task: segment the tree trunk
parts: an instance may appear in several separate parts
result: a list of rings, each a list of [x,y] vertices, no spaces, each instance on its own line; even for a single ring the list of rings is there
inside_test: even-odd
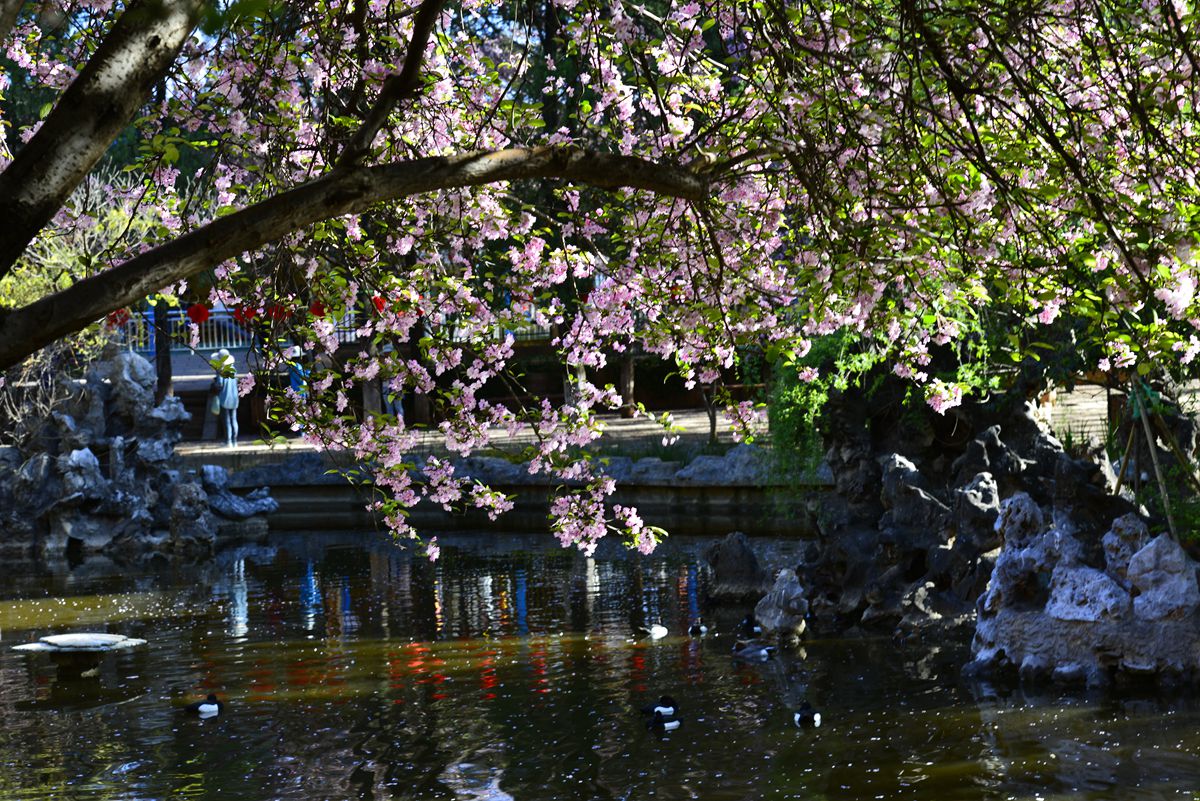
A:
[[[629,419],[634,416],[635,401],[634,397],[635,385],[635,367],[633,350],[631,346],[623,353],[620,364],[619,389],[622,401],[621,412],[621,418]]]
[[[718,443],[717,430],[717,412],[715,387],[711,386],[706,389],[702,387],[701,391],[709,421],[709,432],[708,445],[715,445]]]
[[[5,221],[4,236],[0,237],[0,278],[9,272],[29,244],[93,167],[149,96],[152,88],[173,64],[199,18],[205,4],[200,0],[132,0],[28,143],[15,152],[14,158],[0,173],[0,218]],[[1,22],[7,23],[10,3],[6,1]]]
[[[575,365],[568,365],[566,374],[563,381],[564,395],[564,402],[569,405],[575,404],[579,398],[579,394],[577,388],[579,382],[586,380],[586,368],[581,364]]]

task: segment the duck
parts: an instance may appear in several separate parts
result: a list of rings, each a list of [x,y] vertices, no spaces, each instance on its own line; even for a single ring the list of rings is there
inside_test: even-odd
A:
[[[648,715],[660,714],[666,718],[670,718],[674,717],[677,711],[677,705],[675,699],[668,695],[662,695],[657,703],[643,707],[642,712]]]
[[[750,641],[738,640],[733,647],[733,655],[735,659],[753,662],[760,662],[769,660],[773,655],[776,647],[767,645],[757,641]]]
[[[219,700],[215,694],[210,693],[205,700],[193,702],[185,707],[186,714],[195,715],[201,718],[209,718],[217,715],[222,711],[224,706],[223,702]]]
[[[820,728],[822,719],[821,713],[815,711],[808,701],[803,701],[793,714],[793,721],[796,726],[802,728]]]
[[[761,625],[756,619],[753,613],[748,613],[739,626],[739,631],[749,636],[761,634],[763,630]]]
[[[660,711],[656,711],[653,718],[648,724],[648,728],[654,731],[661,732],[665,732],[672,731],[679,728],[681,724],[680,720],[672,716],[666,716]]]
[[[702,618],[697,618],[692,624],[688,630],[689,635],[697,637],[707,634],[708,628],[706,624],[704,623]]]
[[[665,626],[656,623],[647,628],[643,626],[635,626],[634,630],[637,635],[643,637],[648,637],[652,639],[659,639],[668,635],[669,631]]]

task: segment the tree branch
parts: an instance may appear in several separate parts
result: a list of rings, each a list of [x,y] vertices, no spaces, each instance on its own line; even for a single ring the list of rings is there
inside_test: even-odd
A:
[[[401,71],[388,77],[384,82],[379,96],[365,118],[361,127],[357,130],[336,162],[335,169],[345,169],[361,162],[393,109],[399,102],[415,95],[420,83],[420,72],[428,42],[439,19],[445,0],[423,0],[414,19],[412,33]]]
[[[341,169],[220,219],[54,294],[0,316],[0,370],[6,369],[58,338],[86,327],[112,310],[131,305],[164,286],[189,277],[321,220],[365,211],[377,203],[434,191],[529,179],[560,179],[606,189],[633,188],[695,201],[706,198],[713,175],[699,175],[680,166],[655,163],[632,157],[587,151],[572,147],[546,147],[531,149],[518,148],[445,157],[430,157],[384,165]]]
[[[20,11],[24,4],[24,0],[0,0],[0,41],[5,41],[15,24]]]
[[[99,160],[173,62],[199,18],[203,0],[132,0],[78,77],[68,87],[38,131],[0,175],[0,220],[4,220],[4,235],[0,237],[0,278],[7,274],[28,245]]]

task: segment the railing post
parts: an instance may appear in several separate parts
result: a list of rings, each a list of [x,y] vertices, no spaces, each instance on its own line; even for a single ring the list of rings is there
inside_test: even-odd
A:
[[[173,394],[173,375],[171,358],[172,342],[170,327],[170,314],[165,300],[160,297],[153,306],[153,323],[151,330],[157,377],[155,396],[155,405],[161,404],[165,398]]]

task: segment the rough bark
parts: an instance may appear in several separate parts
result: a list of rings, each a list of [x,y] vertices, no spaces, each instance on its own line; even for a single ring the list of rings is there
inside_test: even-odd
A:
[[[104,154],[175,59],[197,21],[203,0],[132,0],[84,68],[56,104],[36,134],[18,152],[0,176],[0,219],[4,220],[4,234],[0,239],[0,278],[7,274],[25,249]],[[11,1],[0,0],[0,25]]]
[[[634,416],[635,400],[635,363],[633,349],[629,348],[625,352],[620,360],[619,389],[622,401],[621,412],[622,418],[630,419]]]
[[[19,13],[24,4],[24,0],[0,0],[0,41],[5,40],[16,22]]]
[[[673,165],[659,164],[631,157],[587,151],[572,147],[542,147],[471,153],[450,157],[430,157],[384,165],[339,170],[215,221],[59,292],[0,317],[0,370],[11,366],[56,339],[83,328],[113,310],[133,304],[162,287],[194,275],[321,220],[365,211],[375,204],[427,192],[524,179],[559,179],[610,189],[626,187],[697,201],[707,195],[710,178]]]

